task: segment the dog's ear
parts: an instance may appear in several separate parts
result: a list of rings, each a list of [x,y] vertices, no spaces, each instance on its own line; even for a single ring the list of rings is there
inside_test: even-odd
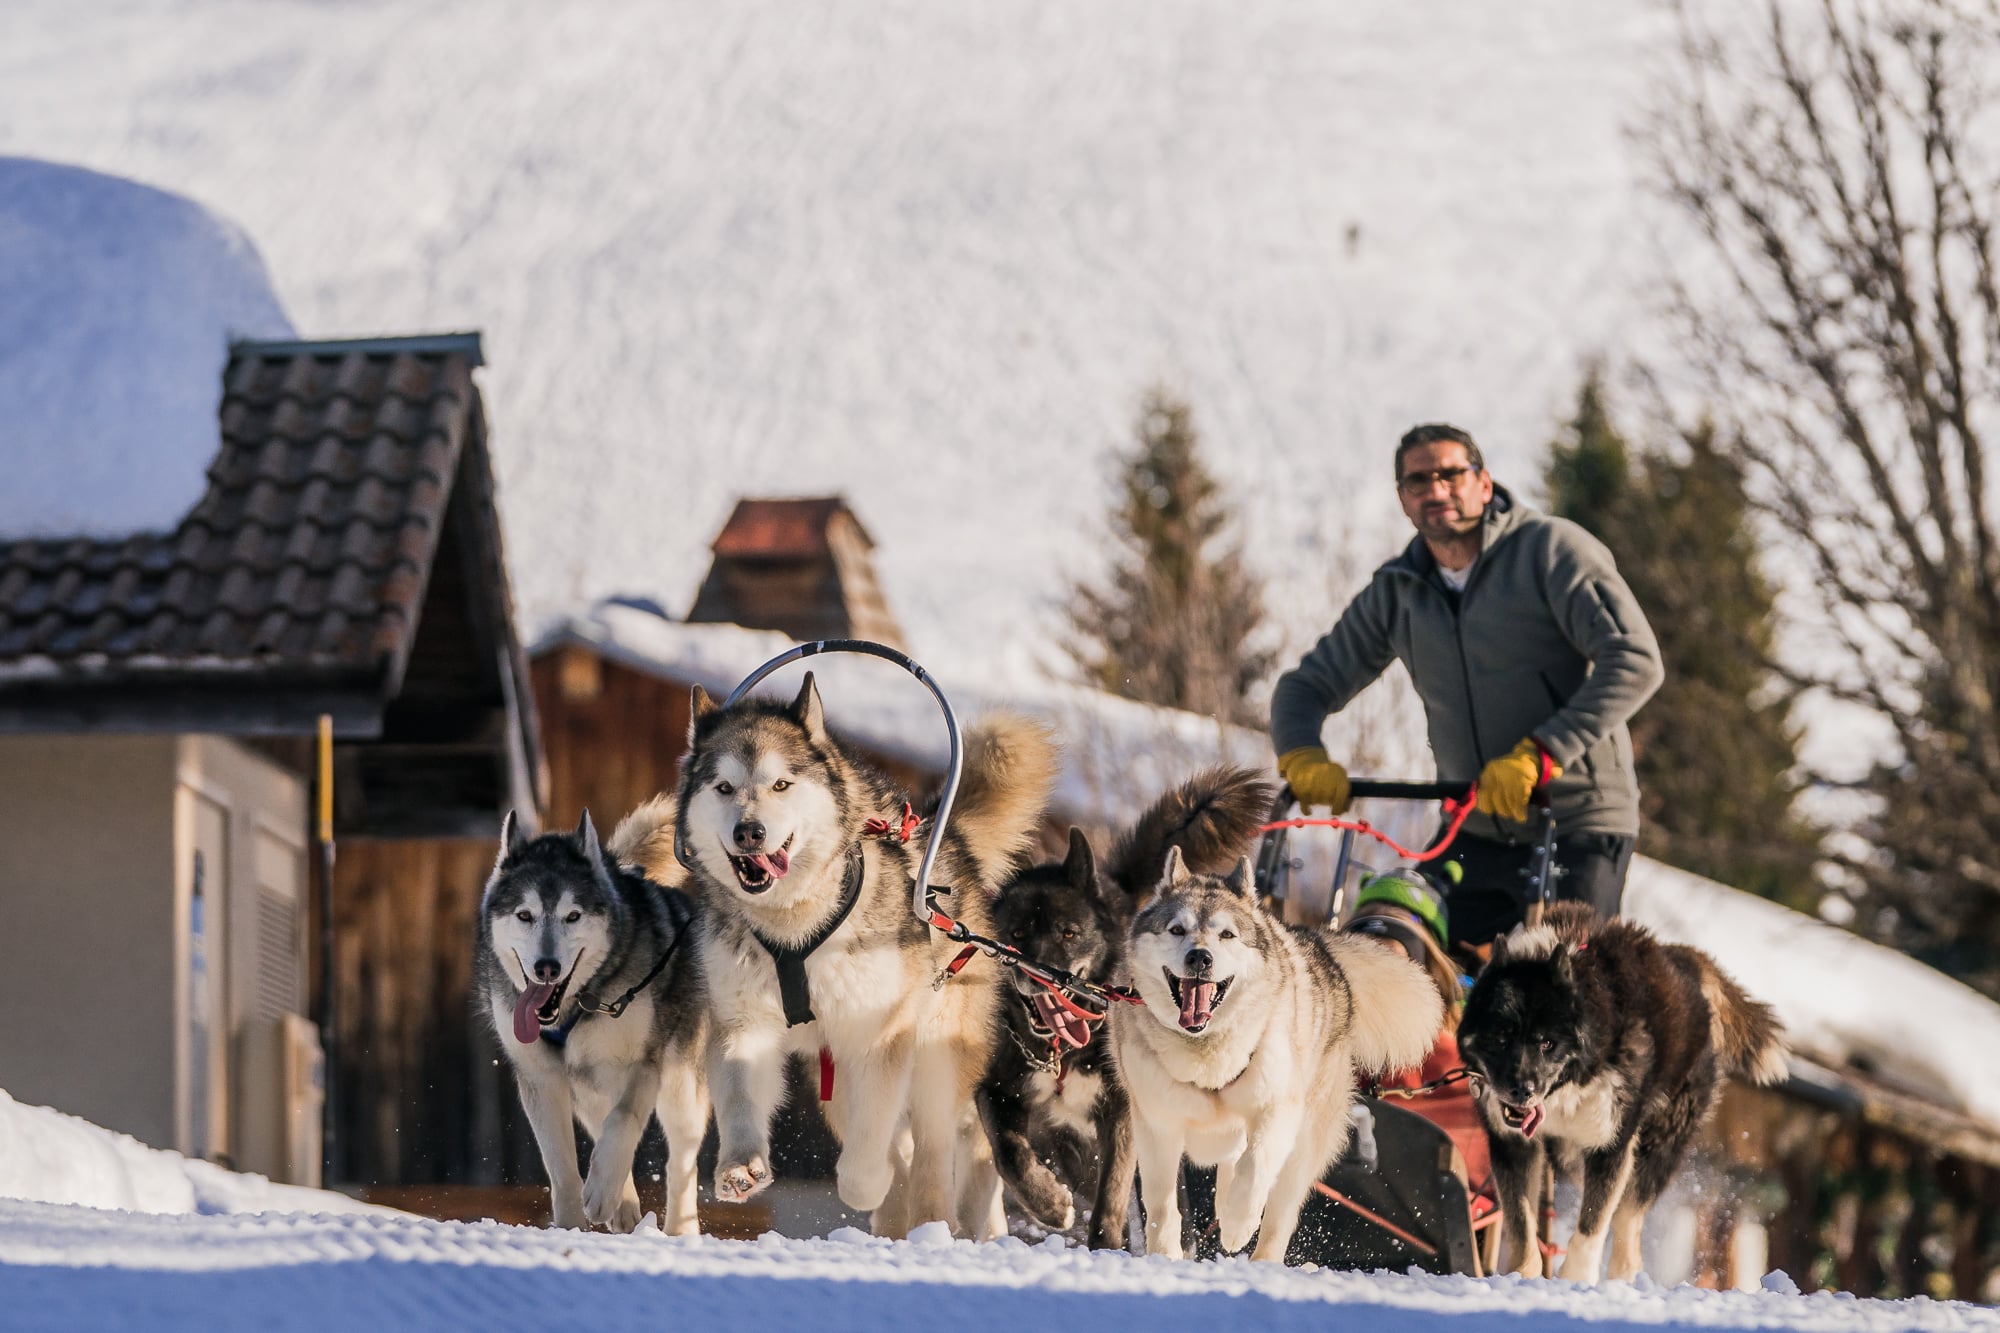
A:
[[[600,840],[587,806],[583,811],[575,835],[587,863],[594,869],[601,866],[603,858]]]
[[[1089,894],[1095,892],[1096,878],[1093,852],[1085,836],[1079,828],[1071,825],[1067,853],[1063,866],[1067,878],[1072,887],[1080,893]]]
[[[1162,868],[1161,883],[1164,888],[1177,888],[1188,882],[1191,876],[1186,866],[1181,849],[1177,844],[1170,847]]]
[[[1254,868],[1251,859],[1244,855],[1223,881],[1225,886],[1233,892],[1246,897],[1254,897],[1255,891]]]
[[[496,874],[507,861],[524,847],[528,840],[521,828],[514,810],[510,808],[504,816],[499,842],[499,849],[494,868]]]
[[[704,688],[698,684],[692,687],[691,696],[690,721],[688,735],[689,745],[693,744],[697,728],[701,720],[716,711],[717,707],[716,703]]]
[[[812,672],[807,672],[800,689],[791,706],[792,715],[809,737],[816,741],[826,740],[823,709]]]

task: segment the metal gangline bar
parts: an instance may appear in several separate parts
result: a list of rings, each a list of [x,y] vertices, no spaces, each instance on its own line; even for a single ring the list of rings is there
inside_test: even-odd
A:
[[[928,689],[943,715],[949,738],[949,757],[945,783],[921,860],[913,888],[912,911],[922,921],[931,922],[929,881],[934,861],[959,787],[963,760],[963,747],[957,720],[941,688],[922,666],[897,649],[873,641],[846,639],[828,639],[799,644],[763,664],[738,684],[723,703],[725,708],[737,703],[762,680],[793,662],[828,652],[850,652],[878,657],[904,668]]]

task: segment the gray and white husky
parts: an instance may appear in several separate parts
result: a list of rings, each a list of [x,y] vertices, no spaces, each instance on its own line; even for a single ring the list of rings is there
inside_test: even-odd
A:
[[[1233,1253],[1258,1237],[1253,1258],[1282,1262],[1313,1183],[1345,1147],[1357,1071],[1381,1073],[1417,1065],[1431,1049],[1442,1022],[1442,1003],[1430,978],[1394,949],[1364,937],[1286,925],[1257,906],[1247,858],[1227,877],[1191,874],[1175,848],[1157,888],[1133,920],[1125,957],[1142,1006],[1114,1005],[1111,1020],[1115,1056],[1131,1101],[1148,1253],[1182,1257],[1183,1241],[1177,1190],[1182,1158],[1216,1169],[1216,1209],[1222,1246]]]
[[[642,1216],[631,1172],[635,1151],[649,1115],[657,1113],[669,1149],[664,1229],[670,1235],[696,1234],[696,1161],[710,1112],[705,1062],[709,1029],[699,955],[692,941],[697,906],[687,895],[627,869],[603,848],[587,810],[574,833],[523,837],[510,811],[504,822],[500,853],[483,895],[479,929],[478,974],[487,1012],[510,1063],[550,1181],[555,1225],[631,1232]],[[580,1121],[594,1141],[587,1178],[579,1178],[574,1127]],[[611,845],[623,853],[628,831],[621,825]]]
[[[1005,1227],[999,1178],[971,1100],[996,1040],[997,967],[983,956],[947,972],[961,948],[913,915],[910,886],[934,825],[924,818],[906,841],[868,834],[869,822],[900,831],[906,799],[829,734],[812,676],[789,705],[752,699],[721,710],[698,687],[677,805],[691,883],[704,900],[700,942],[718,1037],[716,1095],[720,1150],[714,1183],[719,1200],[746,1200],[771,1182],[768,1136],[789,1054],[830,1058],[833,1082],[827,1117],[841,1145],[835,1177],[840,1198],[890,1236],[931,1220],[949,1220],[964,1234],[985,1237]],[[990,934],[989,900],[1036,833],[1057,769],[1057,751],[1045,727],[1025,719],[1003,717],[967,733],[962,785],[934,865],[933,882],[949,889],[940,904],[980,934]]]

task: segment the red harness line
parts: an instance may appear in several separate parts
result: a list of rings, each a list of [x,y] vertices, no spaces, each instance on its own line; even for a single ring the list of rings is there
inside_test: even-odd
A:
[[[1446,799],[1442,804],[1451,821],[1438,841],[1428,849],[1420,852],[1406,848],[1364,820],[1346,820],[1338,818],[1301,818],[1271,822],[1261,826],[1258,832],[1267,833],[1283,829],[1311,827],[1329,827],[1353,831],[1375,839],[1390,848],[1400,856],[1420,862],[1432,860],[1443,854],[1455,840],[1476,803],[1477,789],[1475,784],[1462,799]]]

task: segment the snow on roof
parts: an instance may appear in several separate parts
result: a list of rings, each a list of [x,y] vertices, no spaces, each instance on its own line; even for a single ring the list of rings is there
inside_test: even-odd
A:
[[[114,537],[171,529],[202,495],[221,440],[218,410],[229,343],[244,337],[290,337],[293,331],[246,234],[187,199],[113,176],[27,158],[0,156],[0,312],[0,420],[6,420],[8,473],[0,492],[0,537]]]
[[[1861,1070],[1893,1086],[2000,1127],[2000,1007],[1957,981],[1909,957],[1772,902],[1645,858],[1635,858],[1626,889],[1625,912],[1665,938],[1704,949],[1756,998],[1772,1005],[1786,1026],[1790,1048],[1829,1068]]]
[[[1190,713],[1145,705],[1079,686],[1049,682],[1037,689],[996,690],[968,685],[946,676],[937,679],[963,732],[984,714],[1005,711],[1041,718],[1053,728],[1064,745],[1065,761],[1053,802],[1060,814],[1077,823],[1116,824],[1129,818],[1142,804],[1204,766],[1226,762],[1262,770],[1270,765],[1269,743],[1261,733]],[[562,623],[534,649],[538,653],[562,639],[582,642],[638,670],[701,685],[720,698],[761,665],[795,646],[786,634],[731,625],[671,621],[630,606],[607,602]],[[773,675],[756,692],[790,697],[808,669],[813,672],[835,731],[885,758],[939,772],[948,761],[948,735],[942,714],[923,684],[891,663],[858,655],[816,656]]]

